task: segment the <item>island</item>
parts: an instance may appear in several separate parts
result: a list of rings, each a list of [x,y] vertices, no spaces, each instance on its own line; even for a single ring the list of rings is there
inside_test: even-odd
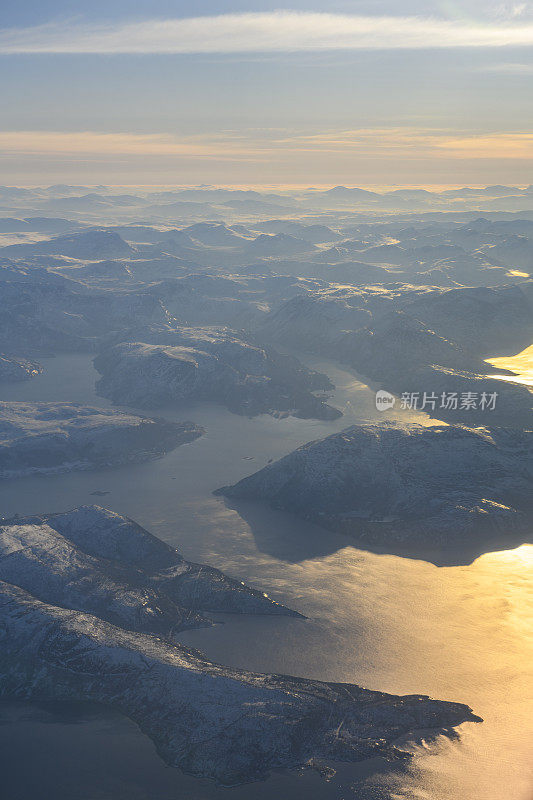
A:
[[[147,460],[159,456],[180,445],[194,440],[203,433],[203,429],[191,422],[175,423],[160,419],[144,417],[112,409],[101,408],[74,403],[20,402],[0,402],[0,478],[18,477],[30,474],[106,467]]]

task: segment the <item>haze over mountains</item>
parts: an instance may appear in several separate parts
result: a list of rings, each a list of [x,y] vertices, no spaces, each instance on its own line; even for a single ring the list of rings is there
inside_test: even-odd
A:
[[[210,187],[154,190],[121,188],[58,185],[47,187],[23,188],[0,185],[0,207],[4,213],[30,208],[43,212],[43,216],[52,216],[51,212],[67,212],[69,218],[84,214],[120,215],[150,218],[172,216],[193,216],[204,217],[214,213],[227,216],[262,216],[266,220],[268,214],[293,215],[299,211],[359,210],[396,212],[407,211],[455,210],[463,212],[480,209],[487,211],[531,211],[533,186],[510,186],[466,187],[450,190],[431,191],[423,189],[395,189],[391,191],[375,191],[353,187],[338,186],[327,190],[313,189],[280,192],[214,188]]]

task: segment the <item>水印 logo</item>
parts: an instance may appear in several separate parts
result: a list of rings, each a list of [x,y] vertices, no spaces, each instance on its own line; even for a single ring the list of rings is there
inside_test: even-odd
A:
[[[396,399],[393,395],[388,392],[384,390],[380,390],[376,392],[375,404],[377,410],[382,412],[390,409],[394,407]]]

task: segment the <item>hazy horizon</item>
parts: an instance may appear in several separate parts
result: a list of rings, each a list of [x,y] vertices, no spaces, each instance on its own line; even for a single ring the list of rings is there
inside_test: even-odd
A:
[[[56,0],[5,9],[0,35],[0,59],[5,77],[0,90],[4,115],[0,143],[4,182],[21,185],[59,182],[131,184],[240,184],[457,185],[532,182],[533,144],[531,104],[524,102],[533,87],[533,4],[529,2],[407,2],[348,0],[327,5],[296,0],[284,9],[268,2],[206,2],[199,13],[192,2],[140,1],[133,12],[126,2],[82,4]]]
[[[235,191],[244,191],[279,192],[326,191],[340,186],[351,189],[357,188],[382,193],[402,189],[420,189],[435,192],[467,188],[476,189],[489,188],[496,185],[523,190],[527,189],[532,185],[521,182],[511,182],[499,184],[475,183],[400,183],[384,184],[360,183],[356,184],[314,183],[313,185],[305,183],[296,184],[292,183],[199,183],[178,183],[174,182],[160,183],[87,183],[73,184],[43,181],[39,182],[11,184],[11,188],[47,189],[57,186],[63,186],[71,188],[116,190],[123,189],[150,191],[156,191],[160,189],[172,189],[181,190],[190,189],[215,190],[219,188]]]

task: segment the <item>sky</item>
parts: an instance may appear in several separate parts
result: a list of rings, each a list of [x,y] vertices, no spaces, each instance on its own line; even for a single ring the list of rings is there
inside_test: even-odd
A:
[[[25,185],[60,183],[154,185],[344,185],[379,186],[408,185],[446,186],[502,183],[533,184],[533,1],[459,0],[353,0],[272,2],[161,0],[27,0],[23,3],[4,0],[0,17],[1,183]]]

